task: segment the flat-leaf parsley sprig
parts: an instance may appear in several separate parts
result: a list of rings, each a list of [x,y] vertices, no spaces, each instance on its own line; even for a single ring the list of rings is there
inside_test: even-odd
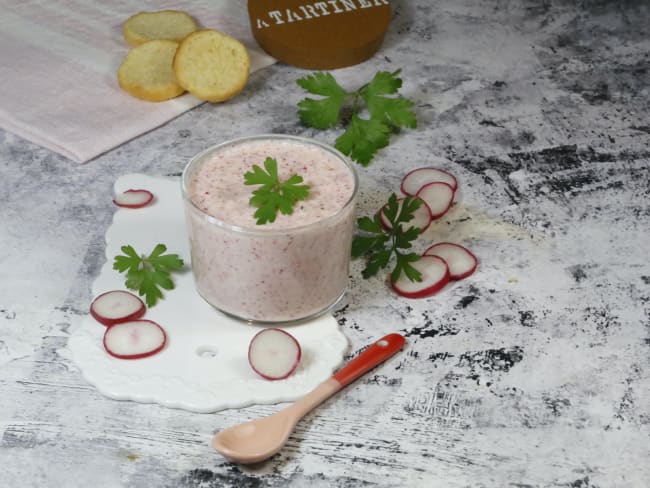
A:
[[[176,254],[163,254],[168,248],[162,244],[157,244],[149,256],[139,255],[131,245],[122,246],[121,251],[125,254],[115,256],[112,268],[122,273],[126,272],[126,278],[125,287],[138,292],[140,296],[144,296],[147,306],[151,307],[155,305],[159,299],[164,298],[160,288],[170,290],[174,288],[174,283],[170,276],[170,272],[182,269],[185,262]]]
[[[245,173],[245,185],[261,185],[259,189],[254,190],[249,202],[252,206],[257,207],[254,216],[258,225],[276,221],[277,210],[286,215],[293,214],[293,207],[297,201],[306,199],[309,194],[309,186],[301,184],[304,178],[296,174],[292,175],[285,181],[280,181],[278,174],[277,161],[273,158],[267,157],[264,162],[264,169],[257,165],[253,165],[253,171]]]
[[[412,247],[412,242],[421,234],[421,229],[416,227],[403,225],[412,219],[415,211],[419,208],[422,203],[420,199],[413,197],[406,197],[400,206],[397,196],[394,192],[389,198],[388,202],[383,208],[382,212],[391,225],[390,231],[382,225],[378,212],[373,218],[367,217],[357,219],[358,229],[364,233],[354,237],[352,245],[352,257],[367,256],[367,261],[361,276],[368,278],[375,275],[390,264],[392,256],[395,255],[395,265],[391,273],[391,281],[396,282],[402,272],[412,281],[422,281],[421,273],[410,264],[420,259],[418,253],[401,251]]]
[[[328,129],[342,122],[347,123],[346,131],[335,141],[336,148],[364,166],[368,165],[378,150],[389,145],[391,132],[402,127],[415,128],[417,124],[413,102],[401,96],[385,96],[397,94],[402,85],[402,80],[398,77],[400,70],[392,72],[381,71],[375,74],[374,78],[357,90],[349,92],[342,88],[330,73],[317,72],[297,80],[297,84],[310,93],[324,97],[320,99],[306,98],[298,103],[300,119],[303,125],[320,129]],[[345,120],[343,115],[348,113],[349,108],[349,120]],[[368,116],[365,118],[360,117],[363,112]]]

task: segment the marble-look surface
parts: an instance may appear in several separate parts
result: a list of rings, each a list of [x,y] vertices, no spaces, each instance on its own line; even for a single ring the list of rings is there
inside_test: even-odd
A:
[[[466,243],[482,260],[477,274],[426,300],[404,300],[389,292],[381,278],[362,280],[360,261],[352,264],[350,290],[336,314],[355,351],[377,336],[397,330],[408,335],[408,347],[400,355],[333,398],[300,423],[284,451],[264,465],[245,468],[225,462],[207,445],[213,432],[233,423],[275,411],[275,405],[204,414],[107,399],[86,383],[65,353],[66,340],[91,301],[90,286],[104,261],[104,234],[114,211],[111,198],[113,181],[125,172],[177,176],[190,156],[218,141],[262,131],[301,134],[332,143],[337,131],[317,132],[299,126],[295,105],[303,96],[293,81],[306,72],[280,64],[254,74],[243,94],[223,105],[205,105],[82,166],[7,133],[0,133],[0,486],[78,487],[406,486],[411,487],[650,487],[650,265],[647,258],[650,233],[650,7],[647,1],[440,1],[394,1],[395,16],[382,49],[371,61],[335,73],[350,88],[370,78],[376,71],[402,69],[405,95],[417,101],[419,128],[401,132],[361,175],[360,215],[373,212],[409,169],[429,164],[432,155],[451,158],[447,168],[461,180],[460,205],[420,242],[446,238]]]

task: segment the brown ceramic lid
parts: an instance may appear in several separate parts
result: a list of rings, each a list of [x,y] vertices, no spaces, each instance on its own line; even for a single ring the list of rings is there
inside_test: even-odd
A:
[[[357,64],[369,58],[379,49],[391,18],[391,8],[388,0],[332,0],[326,1],[284,0],[248,0],[248,10],[253,34],[258,43],[268,54],[285,63],[307,69],[333,69]]]

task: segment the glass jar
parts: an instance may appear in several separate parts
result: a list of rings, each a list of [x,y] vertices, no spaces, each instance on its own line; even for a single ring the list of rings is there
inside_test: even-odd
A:
[[[358,185],[358,178],[350,161],[336,149],[311,139],[285,135],[260,135],[236,139],[211,147],[191,158],[182,175],[182,191],[191,252],[191,266],[198,293],[210,304],[224,313],[247,321],[267,323],[296,322],[317,316],[331,309],[340,299],[347,289]],[[247,202],[255,187],[244,185],[244,173],[252,170],[253,163],[263,168],[265,157],[276,158],[282,181],[295,172],[303,177],[303,183],[311,186],[308,199],[296,202],[292,216],[279,214],[273,224],[256,225],[253,215],[256,209]]]

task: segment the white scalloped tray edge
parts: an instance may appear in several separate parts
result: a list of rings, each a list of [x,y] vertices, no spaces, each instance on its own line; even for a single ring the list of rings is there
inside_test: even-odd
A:
[[[151,205],[140,209],[117,209],[106,233],[106,261],[92,286],[93,296],[112,289],[125,289],[123,276],[112,269],[112,261],[122,245],[131,244],[140,252],[150,252],[157,243],[164,243],[170,251],[178,254],[185,260],[187,271],[174,274],[176,289],[165,292],[165,298],[147,311],[145,317],[160,324],[167,333],[168,343],[161,352],[148,358],[133,360],[122,360],[111,357],[103,350],[102,339],[105,328],[88,315],[72,333],[67,346],[70,358],[79,368],[84,378],[108,398],[158,404],[167,407],[205,413],[257,404],[269,404],[295,400],[326,380],[341,363],[349,344],[338,323],[330,313],[305,323],[284,327],[300,342],[303,355],[300,365],[294,374],[285,380],[275,381],[264,380],[254,373],[247,362],[247,349],[251,338],[261,328],[226,316],[208,305],[195,290],[192,275],[189,270],[190,256],[186,234],[179,179],[135,174],[121,176],[115,183],[115,193],[131,188],[144,188],[154,192],[155,198]]]

